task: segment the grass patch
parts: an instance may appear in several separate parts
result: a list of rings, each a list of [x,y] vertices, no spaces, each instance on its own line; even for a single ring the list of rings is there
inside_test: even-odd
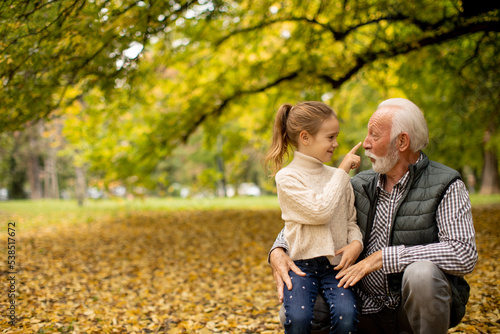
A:
[[[177,210],[232,209],[236,208],[241,209],[266,209],[278,207],[277,196],[263,196],[261,197],[244,197],[222,198],[190,198],[186,199],[178,198],[153,198],[129,200],[120,199],[87,200],[83,206],[79,207],[76,201],[72,200],[55,200],[51,199],[34,201],[30,200],[17,200],[0,202],[0,211],[11,213],[17,213],[22,212],[29,215],[46,214],[54,212],[82,212],[91,211],[95,212],[130,211],[162,211]]]
[[[471,202],[473,206],[487,205],[494,204],[499,204],[500,202],[500,194],[490,195],[489,195],[470,194],[470,196]]]
[[[277,196],[264,196],[258,197],[210,198],[192,198],[188,199],[174,198],[153,198],[130,200],[118,199],[88,200],[80,208],[75,200],[19,200],[0,202],[0,217],[3,222],[16,221],[20,230],[25,231],[39,228],[54,227],[62,225],[69,225],[91,223],[103,219],[112,218],[116,219],[125,218],[135,213],[148,212],[189,211],[239,209],[248,210],[279,209]],[[6,223],[1,225],[0,230],[6,230]]]
[[[0,217],[4,223],[0,228],[3,232],[6,228],[6,222],[11,221],[18,222],[18,227],[23,231],[49,227],[54,228],[61,225],[69,225],[91,223],[101,219],[114,218],[125,218],[135,213],[144,212],[193,211],[208,210],[228,210],[232,209],[251,210],[274,209],[279,210],[277,196],[264,196],[258,197],[208,198],[153,198],[129,200],[121,199],[87,200],[81,208],[75,200],[19,200],[0,202]],[[475,207],[500,203],[500,194],[487,196],[471,194],[471,203]]]

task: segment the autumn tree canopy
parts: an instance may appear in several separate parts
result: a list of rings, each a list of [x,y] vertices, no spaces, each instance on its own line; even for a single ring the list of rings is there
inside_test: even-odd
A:
[[[211,153],[198,156],[200,162],[218,161],[217,170],[195,172],[207,184],[220,180],[223,174],[246,175],[257,173],[248,161],[256,162],[265,145],[275,112],[280,103],[311,99],[328,101],[340,112],[345,136],[340,139],[348,144],[362,139],[368,116],[383,98],[406,95],[423,108],[429,123],[433,145],[428,149],[456,169],[471,168],[481,179],[482,169],[489,165],[487,175],[499,175],[496,157],[500,152],[498,97],[500,93],[498,78],[500,15],[498,5],[486,0],[408,1],[367,0],[311,1],[243,1],[201,0],[194,1],[76,0],[39,1],[10,0],[0,4],[0,74],[3,85],[0,103],[0,132],[22,129],[40,119],[65,123],[58,127],[60,142],[68,145],[59,153],[70,157],[77,166],[83,166],[103,180],[129,180],[150,185],[175,182],[169,178],[187,162],[164,161],[201,129]],[[442,129],[443,117],[456,120]],[[53,129],[46,137],[57,137]]]
[[[88,1],[80,0],[34,1],[11,0],[3,2],[0,8],[2,45],[0,65],[3,87],[0,123],[3,131],[19,128],[28,121],[49,116],[51,112],[68,104],[77,96],[68,92],[68,87],[77,87],[80,94],[97,85],[105,89],[113,88],[118,80],[132,77],[138,65],[137,53],[160,38],[166,46],[164,64],[169,65],[168,58],[181,53],[183,58],[191,61],[190,73],[184,74],[193,89],[201,93],[188,96],[184,131],[180,134],[185,139],[208,117],[218,117],[231,102],[243,96],[268,90],[286,82],[314,85],[321,81],[336,89],[366,65],[432,45],[475,34],[497,33],[500,29],[498,7],[488,1],[417,1],[287,1],[283,2],[225,1]],[[137,50],[132,59],[127,53],[132,48]]]

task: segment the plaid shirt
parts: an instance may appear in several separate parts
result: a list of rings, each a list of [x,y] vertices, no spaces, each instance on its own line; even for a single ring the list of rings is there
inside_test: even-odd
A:
[[[362,301],[362,313],[366,314],[379,312],[385,306],[393,309],[397,307],[400,301],[400,294],[391,293],[388,285],[387,274],[403,272],[409,264],[418,261],[431,261],[446,273],[462,276],[472,271],[477,261],[477,252],[475,244],[475,234],[472,219],[470,199],[465,184],[460,180],[455,181],[448,189],[437,209],[437,214],[436,218],[439,232],[438,236],[440,242],[432,244],[407,247],[403,245],[397,246],[389,246],[389,225],[384,222],[392,221],[395,209],[409,183],[409,172],[407,172],[394,187],[391,193],[384,190],[385,176],[380,176],[377,183],[378,201],[372,231],[366,249],[367,256],[379,250],[383,250],[383,268],[366,276],[356,285],[357,291]],[[278,236],[271,250],[279,247],[287,250],[288,246],[282,230]]]

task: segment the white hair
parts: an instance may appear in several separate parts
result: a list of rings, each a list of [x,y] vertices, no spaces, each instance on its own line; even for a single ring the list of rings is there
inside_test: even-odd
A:
[[[378,108],[385,107],[396,107],[392,118],[391,135],[391,140],[394,140],[397,136],[403,132],[409,133],[410,141],[410,148],[413,152],[417,152],[425,148],[428,144],[429,140],[429,136],[427,124],[422,112],[419,107],[409,100],[402,98],[393,98],[384,101],[379,104]]]

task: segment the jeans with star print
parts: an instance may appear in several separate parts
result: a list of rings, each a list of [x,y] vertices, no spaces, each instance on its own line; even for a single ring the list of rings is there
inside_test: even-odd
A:
[[[292,271],[289,272],[293,285],[292,290],[289,291],[285,284],[284,291],[284,306],[286,318],[284,325],[286,334],[299,334],[310,333],[314,306],[318,293],[322,295],[330,308],[330,317],[331,321],[330,332],[340,334],[356,333],[358,311],[356,304],[356,296],[352,290],[337,287],[339,280],[335,278],[337,272],[325,256],[311,259],[293,261],[302,271],[306,273],[306,277],[298,276]]]

